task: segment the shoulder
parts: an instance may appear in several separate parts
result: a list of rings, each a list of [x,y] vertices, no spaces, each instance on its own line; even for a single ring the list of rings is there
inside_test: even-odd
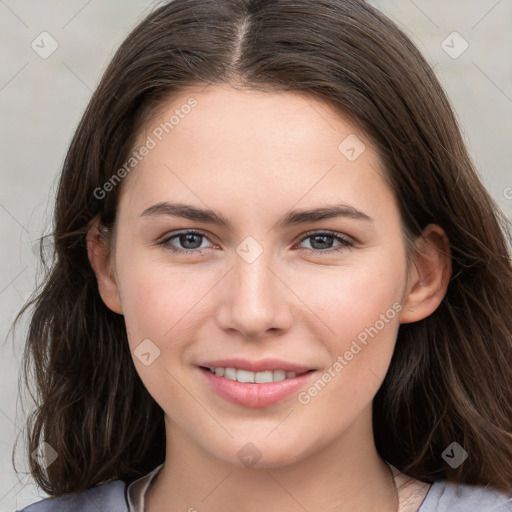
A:
[[[443,481],[436,481],[431,487],[423,503],[417,512],[466,512],[470,510],[473,512],[512,512],[512,493],[506,494],[495,489],[488,487],[454,483]]]
[[[56,498],[46,498],[30,505],[16,512],[128,512],[128,507],[126,499],[126,483],[120,480],[111,482],[94,487],[78,493],[69,493]]]

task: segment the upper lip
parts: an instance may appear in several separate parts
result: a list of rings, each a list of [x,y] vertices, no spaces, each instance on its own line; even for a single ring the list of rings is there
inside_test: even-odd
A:
[[[277,359],[269,358],[258,360],[249,360],[241,358],[230,358],[228,359],[223,359],[206,361],[200,364],[199,366],[210,368],[215,368],[219,367],[226,368],[233,368],[255,372],[277,370],[291,371],[299,373],[313,369],[308,366],[303,365]]]

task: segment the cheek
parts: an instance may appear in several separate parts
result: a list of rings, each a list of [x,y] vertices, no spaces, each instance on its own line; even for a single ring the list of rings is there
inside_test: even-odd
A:
[[[133,273],[129,279],[123,281],[123,286],[121,299],[126,323],[130,328],[130,332],[139,337],[147,337],[157,340],[162,339],[166,333],[170,333],[175,329],[174,325],[183,317],[190,308],[189,303],[190,292],[186,284],[177,279],[172,279],[153,270],[133,268]]]
[[[119,277],[121,284],[121,297],[129,344],[133,361],[137,371],[146,388],[159,404],[170,414],[178,410],[183,413],[184,404],[190,404],[187,394],[179,384],[183,379],[183,370],[187,363],[188,346],[195,329],[195,321],[204,320],[205,313],[200,306],[200,299],[208,289],[199,290],[198,286],[201,280],[188,278],[182,269],[170,267],[143,257],[139,258],[133,252],[128,259],[119,261]],[[149,352],[149,357],[143,357]]]
[[[399,326],[402,294],[405,276],[405,256],[394,251],[385,252],[381,249],[370,255],[370,250],[358,264],[337,269],[329,278],[317,280],[318,285],[313,292],[307,296],[309,301],[314,301],[311,307],[329,330],[323,330],[324,334],[322,341],[328,350],[331,362],[328,368],[330,375],[325,378],[332,379],[332,384],[328,384],[330,391],[323,394],[325,401],[348,404],[353,400],[360,404],[368,403],[373,397],[385,376],[393,353]]]
[[[151,254],[143,248],[140,252],[133,251],[126,256],[120,256],[117,260],[121,299],[131,350],[144,339],[149,338],[161,348],[165,347],[166,352],[172,347],[177,350],[189,338],[192,324],[203,321],[206,314],[204,310],[204,297],[213,286],[217,277],[207,271],[201,272],[193,266],[187,268],[177,265],[172,266],[159,255]],[[170,346],[168,340],[173,340]]]
[[[366,327],[372,325],[396,303],[401,301],[405,277],[404,266],[405,262],[399,254],[386,254],[381,250],[374,250],[360,256],[354,256],[353,264],[331,270],[323,274],[317,271],[314,280],[315,286],[311,287],[311,282],[304,277],[297,282],[297,293],[303,295],[306,302],[311,309],[324,323],[329,328],[328,332],[336,339],[346,340],[354,338]],[[388,316],[395,317],[393,309]]]

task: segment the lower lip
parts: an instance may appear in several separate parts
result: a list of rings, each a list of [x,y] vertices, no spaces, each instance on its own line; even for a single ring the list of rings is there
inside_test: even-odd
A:
[[[260,408],[273,405],[281,401],[295,393],[309,381],[315,372],[311,371],[295,377],[276,382],[262,383],[243,383],[223,377],[217,376],[209,370],[203,368],[199,368],[207,383],[215,393],[233,403],[250,408]]]

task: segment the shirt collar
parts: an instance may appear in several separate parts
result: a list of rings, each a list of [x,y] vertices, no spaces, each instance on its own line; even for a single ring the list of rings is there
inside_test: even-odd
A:
[[[127,486],[127,495],[128,507],[130,512],[144,512],[144,498],[147,490],[153,482],[163,465],[163,463],[158,466],[149,473],[134,481]]]

